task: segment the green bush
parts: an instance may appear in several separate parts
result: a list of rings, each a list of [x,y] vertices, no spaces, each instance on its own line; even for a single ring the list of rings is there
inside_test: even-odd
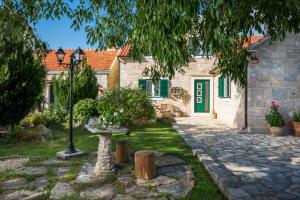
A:
[[[39,112],[31,114],[27,116],[23,119],[19,123],[21,127],[34,127],[38,125],[43,125],[47,127],[48,126],[53,125],[53,124],[62,122],[60,118],[54,114],[49,110],[47,110],[43,112]]]
[[[87,98],[90,98],[95,99],[97,96],[98,92],[98,88],[97,79],[95,73],[95,71],[88,66],[86,60],[84,60],[82,65],[82,69],[80,69],[76,67],[74,71],[73,86],[73,104],[75,104],[80,100]],[[70,73],[68,72],[67,74],[63,73],[58,76],[53,78],[52,81],[54,92],[55,102],[61,106],[63,110],[68,110],[69,102],[69,89]]]
[[[93,99],[92,99],[89,98],[78,101],[79,102],[74,105],[74,122],[77,124],[81,125],[87,122],[87,120],[91,117],[96,117],[98,116],[97,105],[98,102],[97,101]]]
[[[293,117],[293,120],[297,122],[300,122],[300,112],[296,113],[295,113]]]
[[[149,120],[154,119],[155,113],[154,107],[146,92],[140,89],[122,88],[116,88],[112,90],[105,92],[103,96],[100,98],[98,106],[98,112],[101,118],[108,122],[115,124],[120,123],[120,125],[124,125],[128,127],[135,126],[139,126],[149,122]],[[117,122],[114,121],[117,120]]]
[[[277,105],[275,101],[272,101],[271,104],[271,109],[270,111],[265,117],[266,122],[272,127],[283,127],[285,123],[283,117],[279,111],[280,110],[278,110],[280,106],[278,103]]]

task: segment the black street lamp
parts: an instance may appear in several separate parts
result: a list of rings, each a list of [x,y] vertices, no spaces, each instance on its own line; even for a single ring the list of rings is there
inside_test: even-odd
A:
[[[70,62],[69,64],[63,63],[65,55],[66,54],[62,48],[59,48],[57,52],[55,53],[57,58],[57,60],[59,63],[59,65],[63,65],[65,68],[69,68],[70,72],[70,87],[69,91],[70,95],[69,104],[69,139],[67,148],[65,152],[63,153],[68,154],[81,154],[75,148],[73,142],[73,93],[72,95],[73,84],[74,68],[75,66],[80,64],[84,57],[84,53],[82,49],[79,48],[70,55]],[[61,157],[65,159],[69,156],[64,156],[58,155]]]

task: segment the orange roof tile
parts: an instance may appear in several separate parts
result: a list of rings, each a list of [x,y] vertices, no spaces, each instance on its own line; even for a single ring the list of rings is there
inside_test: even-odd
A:
[[[244,43],[243,46],[245,48],[246,48],[251,45],[259,41],[265,37],[266,36],[251,36],[250,41]]]
[[[95,70],[109,70],[112,63],[116,56],[118,55],[119,49],[114,49],[96,52],[94,49],[83,49],[88,65],[89,65]],[[51,71],[58,71],[65,70],[57,61],[56,54],[54,53],[58,50],[52,50],[47,53],[47,54],[44,59],[44,63],[46,67],[46,70]],[[69,63],[69,58],[72,52],[76,51],[72,49],[63,49],[66,54],[64,59],[64,63]]]
[[[127,57],[129,53],[129,51],[131,47],[132,46],[128,44],[127,43],[121,51],[119,55],[119,57]]]

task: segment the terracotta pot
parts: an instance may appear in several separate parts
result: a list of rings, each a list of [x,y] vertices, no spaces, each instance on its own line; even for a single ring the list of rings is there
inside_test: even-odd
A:
[[[293,131],[295,135],[295,136],[299,136],[300,138],[300,122],[293,121],[291,122],[293,130]]]
[[[274,137],[283,136],[289,135],[289,129],[285,127],[270,127],[270,131],[272,136]]]

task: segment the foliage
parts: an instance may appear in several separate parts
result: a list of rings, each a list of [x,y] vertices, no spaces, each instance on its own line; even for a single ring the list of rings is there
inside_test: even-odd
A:
[[[274,101],[272,101],[271,104],[271,109],[270,111],[265,117],[266,122],[272,127],[283,127],[285,123],[283,117],[280,113],[278,109],[279,109],[280,105],[278,104]]]
[[[51,113],[49,110],[44,110],[46,111],[34,113],[30,114],[20,121],[20,126],[25,127],[33,127],[39,125],[49,126],[55,124],[55,123],[59,123],[61,122],[59,118]]]
[[[92,99],[89,98],[78,101],[74,106],[74,119],[75,123],[79,124],[83,124],[87,122],[87,121],[90,117],[94,117],[98,116],[97,105],[97,101],[93,99]]]
[[[233,1],[217,0],[201,1],[197,0],[183,1],[126,0],[122,1],[114,0],[67,2],[69,1],[16,1],[4,0],[2,4],[11,10],[17,10],[23,14],[24,18],[34,24],[43,17],[54,19],[66,15],[72,19],[72,26],[76,31],[83,26],[87,34],[89,43],[104,48],[114,46],[122,46],[129,42],[132,46],[131,56],[140,60],[144,55],[152,55],[155,63],[148,68],[153,78],[164,77],[173,77],[176,71],[186,66],[190,60],[191,52],[199,47],[207,54],[217,55],[219,65],[221,73],[228,76],[235,82],[245,85],[245,72],[248,61],[251,57],[243,46],[256,31],[261,34],[270,36],[272,40],[283,39],[289,31],[299,32],[300,24],[300,1],[291,0],[279,1],[271,1],[249,0]]]
[[[84,60],[82,64],[82,69],[79,69],[79,67],[75,67],[74,73],[73,84],[73,104],[76,104],[79,100],[87,98],[91,98],[94,99],[97,97],[98,89],[97,79],[95,75],[95,71],[88,66],[86,60]],[[67,74],[63,73],[58,76],[59,77],[54,77],[52,81],[54,89],[54,94],[56,103],[60,105],[64,110],[68,110],[69,102],[70,73],[68,72]]]
[[[0,125],[13,125],[17,123],[29,113],[39,101],[42,94],[45,82],[45,69],[40,58],[35,57],[32,50],[24,46],[24,42],[16,42],[13,40],[9,42],[7,40],[3,46],[0,43],[0,92]]]
[[[294,113],[293,120],[297,122],[300,122],[300,112],[296,113]]]
[[[100,116],[108,126],[113,125],[111,126],[118,125],[124,125],[128,127],[134,126],[138,126],[142,125],[146,123],[150,120],[154,118],[155,114],[154,108],[151,101],[148,97],[147,93],[140,89],[122,88],[116,88],[112,90],[105,92],[103,96],[99,99],[98,112]]]

